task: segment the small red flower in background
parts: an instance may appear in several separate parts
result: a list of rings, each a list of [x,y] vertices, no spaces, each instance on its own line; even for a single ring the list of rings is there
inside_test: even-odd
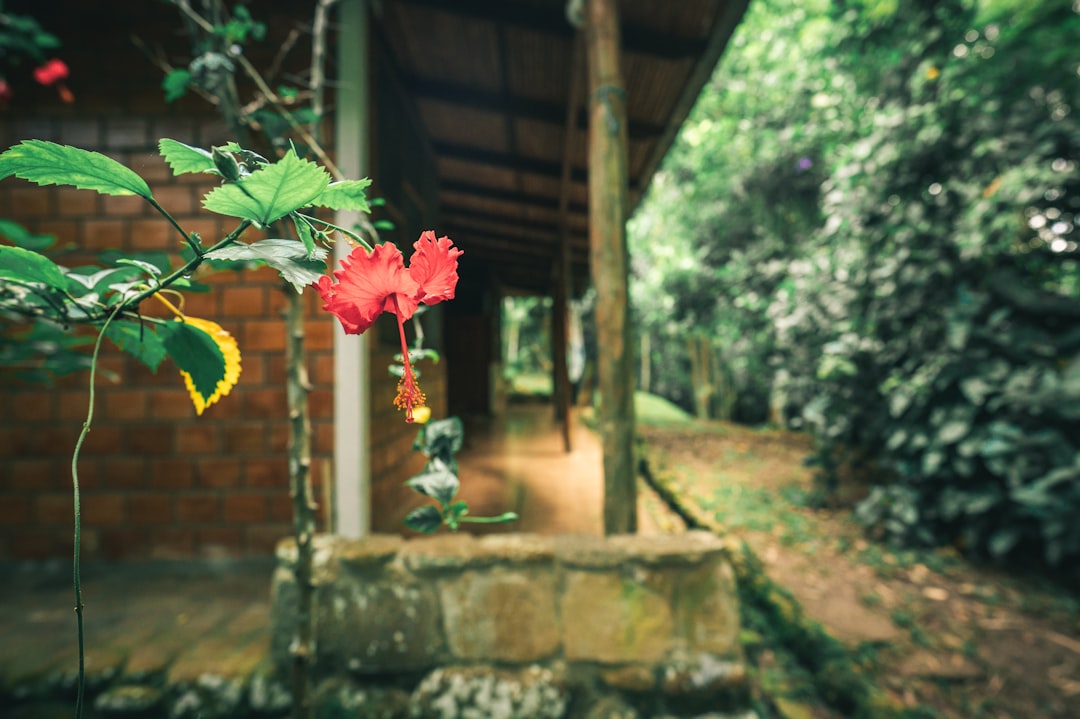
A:
[[[458,258],[462,253],[447,236],[436,239],[434,231],[424,231],[415,244],[410,266],[406,267],[400,250],[392,244],[377,245],[370,253],[360,246],[341,262],[342,269],[333,272],[334,284],[329,276],[321,277],[315,287],[325,303],[323,309],[337,316],[347,334],[360,334],[370,328],[380,314],[387,311],[396,315],[404,360],[404,373],[399,383],[395,406],[406,409],[406,422],[414,421],[413,408],[424,404],[426,398],[413,377],[403,323],[411,318],[420,304],[434,305],[444,300],[453,299],[458,279]]]
[[[0,108],[4,108],[14,95],[12,90],[6,79],[0,78]]]
[[[53,58],[34,70],[33,75],[36,81],[42,85],[47,86],[56,85],[61,100],[68,103],[73,102],[74,98],[70,91],[63,82],[70,75],[67,65],[61,60]]]
[[[52,85],[62,80],[67,79],[69,72],[65,63],[58,59],[54,58],[34,70],[33,74],[36,81],[43,85],[47,86]]]

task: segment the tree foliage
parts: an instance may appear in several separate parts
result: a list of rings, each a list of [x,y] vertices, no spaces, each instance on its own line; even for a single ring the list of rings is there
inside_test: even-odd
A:
[[[1080,509],[1080,273],[1076,214],[1080,209],[1080,50],[1080,15],[1069,4],[958,0],[947,2],[804,2],[794,12],[784,3],[756,1],[658,177],[632,229],[639,281],[638,311],[648,332],[664,337],[704,333],[732,374],[744,420],[763,421],[770,403],[775,417],[812,428],[826,487],[847,463],[861,462],[875,485],[857,513],[879,532],[900,542],[951,543],[998,558],[1036,553],[1053,566],[1080,558],[1080,527],[1070,520]]]

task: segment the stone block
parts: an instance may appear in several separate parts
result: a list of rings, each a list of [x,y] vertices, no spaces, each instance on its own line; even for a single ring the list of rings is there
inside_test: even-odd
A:
[[[564,587],[560,610],[562,621],[564,656],[569,661],[593,661],[602,663],[659,662],[672,647],[674,624],[669,597],[662,590],[619,572],[589,572],[567,570],[565,574]]]
[[[439,581],[448,649],[456,659],[497,660],[518,663],[527,663],[549,658],[558,651],[560,644],[556,606],[554,570],[549,566],[526,565],[521,567],[497,567],[482,571],[469,570]]]
[[[428,669],[438,662],[445,650],[439,601],[434,584],[391,566],[380,574],[361,579],[347,575],[340,576],[332,586],[320,587],[316,603],[318,664],[329,670],[346,669],[353,673],[369,674],[396,671],[420,671]]]
[[[467,534],[442,534],[414,539],[406,543],[399,552],[399,559],[411,572],[424,573],[459,570],[471,565],[476,543],[475,538]]]
[[[730,564],[718,557],[698,567],[690,568],[678,573],[674,582],[674,615],[676,636],[684,648],[691,651],[704,652],[719,656],[740,656],[739,633],[740,622],[734,574]]]

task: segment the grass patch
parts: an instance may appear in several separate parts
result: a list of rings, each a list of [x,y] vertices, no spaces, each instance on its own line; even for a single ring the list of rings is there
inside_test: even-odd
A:
[[[689,423],[694,419],[690,414],[671,402],[659,396],[637,390],[634,395],[634,404],[636,419],[643,424],[662,425]]]

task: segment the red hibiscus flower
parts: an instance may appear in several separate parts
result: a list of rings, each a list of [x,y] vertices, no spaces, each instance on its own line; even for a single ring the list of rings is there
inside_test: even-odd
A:
[[[53,58],[34,70],[33,75],[36,81],[42,85],[47,86],[55,85],[62,101],[69,103],[74,101],[73,95],[63,81],[69,77],[69,71],[67,65],[61,60]]]
[[[61,60],[54,58],[34,70],[33,74],[36,81],[45,86],[49,86],[54,84],[67,78],[69,74],[66,64]]]
[[[321,277],[315,287],[324,301],[323,309],[337,316],[347,334],[360,334],[370,328],[380,314],[387,311],[396,315],[404,360],[404,373],[399,383],[395,406],[406,409],[406,422],[413,422],[413,408],[424,404],[426,398],[413,377],[403,323],[411,318],[421,303],[431,305],[453,298],[458,280],[458,258],[462,253],[447,236],[436,239],[434,231],[424,231],[415,244],[410,266],[406,268],[400,250],[392,244],[379,244],[370,253],[361,246],[341,261],[342,269],[333,272],[336,285],[329,276]]]

